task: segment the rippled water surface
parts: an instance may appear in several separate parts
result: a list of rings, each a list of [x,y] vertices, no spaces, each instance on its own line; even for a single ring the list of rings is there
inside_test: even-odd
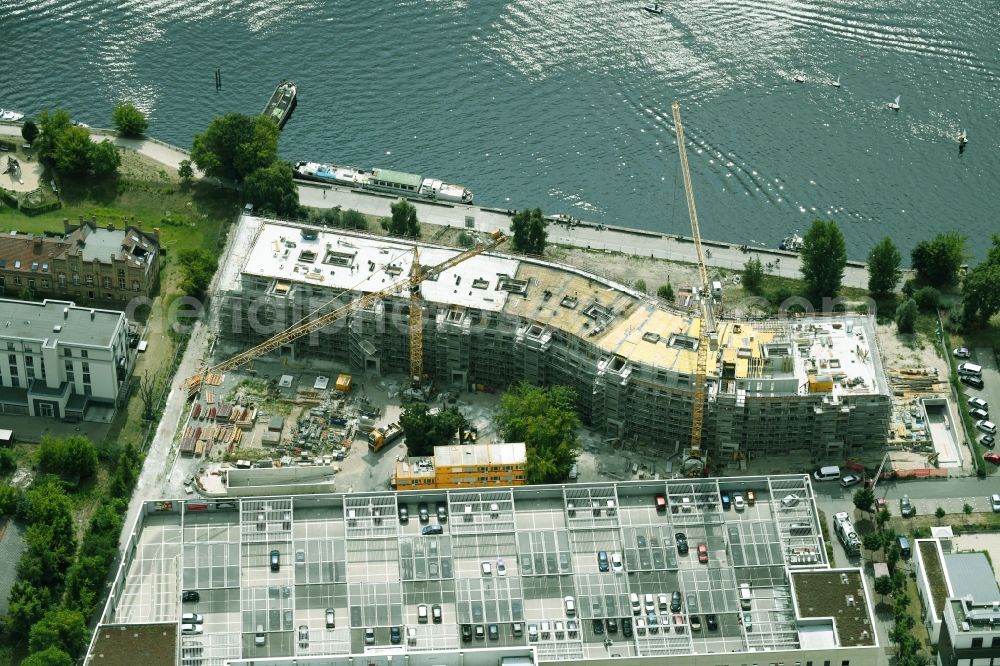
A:
[[[281,136],[283,157],[410,170],[466,184],[482,205],[533,206],[603,222],[676,233],[689,230],[669,107],[673,99],[681,100],[702,231],[706,237],[771,245],[819,215],[841,221],[852,257],[863,258],[873,241],[889,233],[904,250],[939,230],[957,229],[969,235],[977,255],[997,224],[1000,37],[995,0],[676,0],[658,17],[641,11],[641,2],[606,0],[243,1],[201,0],[4,0],[0,5],[5,62],[0,78],[0,106],[29,112],[60,105],[91,125],[108,126],[114,103],[130,98],[151,115],[151,135],[185,147],[214,115],[228,111],[259,112],[279,79],[291,78],[300,85],[300,105]],[[960,156],[956,136],[966,128],[971,144]],[[223,89],[214,90],[214,68],[222,67]],[[902,100],[899,114],[884,108],[898,94]]]

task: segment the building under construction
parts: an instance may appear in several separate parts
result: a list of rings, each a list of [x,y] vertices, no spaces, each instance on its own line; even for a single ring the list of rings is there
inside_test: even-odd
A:
[[[523,380],[536,384],[564,384],[576,390],[581,420],[612,438],[654,443],[668,455],[683,450],[691,440],[692,409],[701,320],[696,312],[672,307],[620,284],[565,265],[493,252],[476,255],[422,282],[423,370],[441,387],[481,384],[499,388]],[[882,448],[890,420],[890,392],[879,357],[872,317],[846,313],[842,316],[754,321],[717,320],[709,342],[703,447],[713,456],[798,453],[834,460]],[[324,312],[390,286],[410,274],[416,243],[343,231],[334,231],[244,216],[236,233],[232,256],[221,277],[219,305],[223,347],[218,353],[243,351],[319,311]],[[406,373],[410,366],[409,289],[399,291],[278,349],[292,365],[320,358],[344,363],[360,373]],[[455,249],[419,243],[421,265],[435,265],[459,253]]]

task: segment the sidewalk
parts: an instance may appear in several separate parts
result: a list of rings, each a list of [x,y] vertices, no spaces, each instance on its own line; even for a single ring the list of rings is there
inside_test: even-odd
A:
[[[575,222],[572,227],[563,223],[549,224],[549,242],[554,243],[658,258],[678,262],[695,263],[697,259],[693,243],[690,238],[585,222]],[[708,267],[739,271],[751,256],[759,257],[767,273],[783,277],[801,279],[800,262],[797,254],[776,249],[754,247],[743,253],[740,245],[703,239]],[[386,217],[391,214],[390,205],[397,201],[396,197],[317,183],[299,183],[300,203],[309,207],[355,209],[367,214]],[[500,229],[510,232],[510,214],[504,210],[457,204],[443,204],[412,200],[421,221],[439,225],[489,231]],[[110,139],[117,145],[131,149],[173,168],[190,156],[189,152],[153,139],[124,139],[116,137],[111,130],[91,129],[92,140],[99,141]],[[868,272],[864,263],[849,261],[844,273],[843,286],[867,289]],[[20,135],[20,125],[0,123],[0,134]]]

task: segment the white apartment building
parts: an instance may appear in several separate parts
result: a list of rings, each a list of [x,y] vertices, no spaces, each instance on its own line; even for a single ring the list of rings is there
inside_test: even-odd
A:
[[[79,307],[68,301],[45,300],[41,303],[0,298],[0,413],[68,419],[83,419],[90,407],[106,406],[112,410],[117,406],[130,371],[127,321],[123,312]]]

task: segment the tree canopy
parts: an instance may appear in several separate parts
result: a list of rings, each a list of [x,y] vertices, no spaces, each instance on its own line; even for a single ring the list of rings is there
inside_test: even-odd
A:
[[[103,176],[116,172],[121,163],[121,157],[116,146],[110,140],[105,140],[99,143],[93,143],[90,148],[90,168],[95,176]]]
[[[388,223],[388,230],[391,235],[419,238],[420,234],[420,228],[416,208],[404,198],[395,203],[391,204],[391,217]]]
[[[963,313],[966,325],[976,326],[985,324],[1000,311],[1000,252],[1000,235],[994,234],[992,238],[992,246],[988,253],[987,259],[968,272],[963,281],[962,289],[963,293]]]
[[[206,131],[195,135],[191,155],[194,162],[207,175],[232,180],[241,181],[258,169],[269,166],[276,160],[279,134],[279,128],[272,120],[259,116],[248,116],[236,112],[213,118]]]
[[[56,109],[52,111],[44,110],[38,114],[37,122],[40,132],[33,144],[39,159],[54,160],[56,148],[62,131],[73,126],[70,114],[63,109]]]
[[[59,438],[44,436],[38,449],[38,459],[39,465],[43,471],[60,475],[66,478],[78,478],[82,480],[92,477],[97,471],[97,456],[96,447],[88,438],[78,435],[71,435],[64,438]]]
[[[657,296],[667,301],[674,301],[675,295],[672,286],[670,282],[669,282],[657,288]]]
[[[32,652],[41,652],[52,646],[59,648],[71,656],[77,657],[81,655],[87,646],[89,638],[89,632],[85,618],[79,611],[57,608],[48,612],[30,629],[29,648]]]
[[[537,484],[561,482],[565,480],[580,450],[580,444],[575,433],[580,424],[575,407],[576,393],[572,388],[558,385],[547,388],[535,386],[523,382],[504,392],[497,418],[498,429],[506,442],[525,442],[527,453],[526,475],[528,483]]]
[[[859,488],[854,494],[852,499],[853,503],[857,509],[863,512],[871,512],[873,508],[875,500],[874,492],[868,488]]]
[[[178,176],[184,181],[190,181],[194,176],[194,170],[192,166],[191,160],[181,160],[178,165],[178,170],[177,168]]]
[[[39,129],[35,122],[31,119],[26,119],[22,126],[21,133],[22,137],[27,143],[32,144],[39,133]]]
[[[888,294],[894,291],[901,276],[901,255],[890,237],[886,237],[872,248],[868,256],[868,270],[869,274],[868,289],[871,294],[879,296]]]
[[[92,143],[89,132],[85,127],[71,126],[61,130],[57,137],[53,155],[53,159],[57,170],[61,173],[76,176],[86,175],[89,171],[91,166]]]
[[[743,287],[747,292],[755,294],[759,292],[763,284],[764,272],[762,263],[759,257],[755,256],[747,260],[742,271],[742,283]]]
[[[75,666],[75,660],[68,654],[56,646],[52,646],[40,651],[31,653],[21,662],[21,666]]]
[[[897,308],[895,317],[898,331],[900,333],[913,333],[919,310],[915,301],[912,298],[904,300]]]
[[[203,296],[209,285],[217,267],[217,258],[205,248],[194,248],[180,251],[178,255],[178,259],[183,276],[181,286],[182,290],[190,296],[197,298]]]
[[[804,238],[801,253],[801,272],[806,283],[808,293],[811,298],[835,297],[840,288],[847,259],[845,242],[841,231],[834,221],[815,220]]]
[[[911,258],[912,266],[917,275],[918,280],[927,285],[938,287],[950,286],[957,281],[958,273],[965,256],[965,237],[958,233],[940,233],[932,239],[920,241],[911,252]]]
[[[79,177],[90,175],[104,176],[114,173],[120,165],[120,157],[114,144],[108,141],[95,144],[91,139],[89,130],[81,126],[74,126],[69,112],[59,109],[52,111],[42,111],[38,116],[38,125],[39,133],[33,144],[40,160],[51,163],[59,173],[70,176]]]
[[[407,406],[400,416],[399,422],[404,431],[409,456],[417,457],[432,455],[434,446],[450,444],[459,429],[467,429],[469,424],[462,414],[454,407],[450,407],[433,414],[427,404],[417,402]]]
[[[112,115],[113,123],[117,131],[120,136],[133,138],[140,137],[144,134],[148,126],[148,121],[144,113],[137,108],[132,102],[128,101],[117,104]]]
[[[243,185],[243,191],[246,199],[259,209],[290,217],[295,216],[299,210],[299,200],[298,187],[294,184],[291,164],[283,161],[276,161],[270,165],[256,170],[247,176]]]
[[[530,254],[543,255],[547,239],[547,223],[540,208],[530,209],[525,209],[516,213],[512,218],[511,225],[512,236],[511,241],[514,251]]]

